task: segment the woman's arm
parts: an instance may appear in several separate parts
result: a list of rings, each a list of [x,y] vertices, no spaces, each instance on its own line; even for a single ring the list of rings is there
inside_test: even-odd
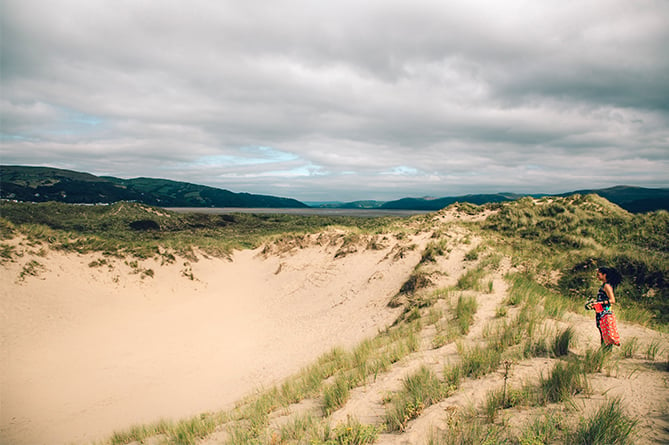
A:
[[[615,297],[612,286],[610,284],[606,283],[603,287],[606,294],[609,300],[610,304],[614,304],[615,302]]]

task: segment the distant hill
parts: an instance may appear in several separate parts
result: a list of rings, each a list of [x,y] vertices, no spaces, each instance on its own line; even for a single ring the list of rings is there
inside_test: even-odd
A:
[[[151,178],[120,179],[113,177],[100,177],[86,173],[46,167],[0,166],[0,198],[37,202],[55,201],[69,203],[111,203],[121,201],[132,201],[163,207],[226,207],[249,208],[307,208],[311,206],[294,199],[244,193],[236,193],[226,190],[183,182]],[[516,200],[525,196],[540,197],[549,195],[541,194],[523,195],[512,193],[474,194],[435,198],[404,198],[388,202],[370,200],[347,202],[334,202],[312,203],[312,207],[350,209],[416,210],[435,211],[444,208],[456,202],[466,202],[478,205]],[[630,212],[639,213],[662,209],[669,210],[669,189],[654,189],[621,185],[605,189],[579,190],[558,195],[564,197],[576,194],[596,194]]]
[[[632,213],[640,213],[662,209],[669,210],[669,189],[656,189],[626,186],[621,185],[605,189],[593,190],[579,190],[574,192],[558,195],[564,197],[575,194],[596,194],[619,206]]]
[[[227,190],[189,183],[160,179],[146,178],[124,179],[112,177],[100,177],[86,173],[46,167],[0,166],[0,198],[22,201],[42,202],[53,201],[69,203],[111,203],[121,201],[134,201],[146,204],[165,207],[230,207],[251,208],[255,207],[270,208],[306,208],[305,204],[293,199],[245,193],[235,193]]]
[[[578,190],[553,196],[567,197],[576,194],[596,194],[632,213],[639,213],[657,210],[669,210],[669,189],[655,189],[627,186],[617,186],[605,189]],[[429,210],[437,210],[448,206],[456,202],[466,202],[478,205],[489,203],[502,202],[515,200],[525,196],[531,196],[536,198],[552,195],[540,194],[524,195],[509,193],[499,193],[497,194],[472,194],[453,197],[431,198],[405,198],[394,201],[385,202],[379,208],[384,209]]]
[[[431,198],[404,198],[399,200],[386,202],[379,208],[384,209],[392,209],[397,210],[401,209],[422,210],[438,210],[448,206],[456,202],[466,202],[478,205],[489,203],[503,202],[518,199],[525,195],[519,195],[508,193],[500,193],[496,194],[472,194],[453,197]]]

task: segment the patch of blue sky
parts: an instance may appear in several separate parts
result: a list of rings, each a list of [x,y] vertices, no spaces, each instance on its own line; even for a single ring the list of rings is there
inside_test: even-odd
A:
[[[0,133],[0,140],[7,141],[33,141],[37,140],[37,139],[29,137],[25,135],[15,134]]]
[[[300,158],[292,153],[285,152],[269,147],[243,147],[240,151],[240,155],[218,155],[206,156],[198,158],[195,163],[198,165],[214,166],[223,165],[236,165],[241,166],[258,165],[294,161]]]
[[[62,121],[66,123],[82,124],[88,126],[97,126],[103,123],[103,119],[97,116],[86,113],[66,107],[58,106],[52,106],[62,114]]]
[[[255,147],[245,147],[241,148],[241,152],[248,153],[253,156],[259,156],[260,158],[273,160],[271,161],[276,162],[284,162],[296,160],[299,158],[297,155],[270,147],[262,146]]]
[[[245,172],[241,173],[233,172],[229,172],[219,175],[220,178],[293,178],[304,177],[323,176],[328,174],[322,168],[312,165],[305,165],[287,169],[278,169],[266,170],[255,172]]]
[[[97,116],[86,113],[66,107],[58,106],[52,106],[58,113],[57,117],[49,123],[45,123],[41,128],[42,134],[53,135],[63,135],[68,136],[80,134],[89,134],[99,129],[100,125],[104,123],[104,119]]]
[[[284,170],[274,170],[261,172],[254,175],[260,177],[276,177],[289,178],[302,177],[321,176],[326,174],[321,168],[311,165],[305,165],[293,168]]]
[[[414,176],[419,174],[419,172],[416,168],[405,166],[398,166],[386,171],[381,173],[384,174],[394,175],[407,176]]]
[[[67,119],[71,122],[82,124],[90,126],[96,126],[102,124],[103,120],[97,117],[83,114],[80,114]]]

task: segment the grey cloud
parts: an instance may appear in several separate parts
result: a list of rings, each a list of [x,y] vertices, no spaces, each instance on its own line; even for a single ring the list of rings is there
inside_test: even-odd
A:
[[[284,195],[307,199],[397,197],[414,194],[440,195],[494,190],[498,186],[511,191],[552,191],[621,183],[668,186],[666,171],[669,154],[669,59],[664,48],[669,37],[669,4],[662,1],[510,2],[372,1],[368,2],[234,1],[147,2],[5,0],[2,17],[2,162],[50,165],[121,176],[159,176],[263,194],[282,189]],[[202,158],[241,159],[251,147],[269,147],[292,156],[291,160],[268,158],[255,164],[203,162]]]

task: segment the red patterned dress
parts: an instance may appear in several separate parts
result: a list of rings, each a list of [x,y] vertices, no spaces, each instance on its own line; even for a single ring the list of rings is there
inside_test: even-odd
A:
[[[610,346],[613,345],[620,346],[620,338],[618,333],[616,319],[611,309],[609,299],[605,291],[603,285],[598,292],[596,302],[594,306],[596,313],[596,324],[600,332],[600,337],[602,345]]]

